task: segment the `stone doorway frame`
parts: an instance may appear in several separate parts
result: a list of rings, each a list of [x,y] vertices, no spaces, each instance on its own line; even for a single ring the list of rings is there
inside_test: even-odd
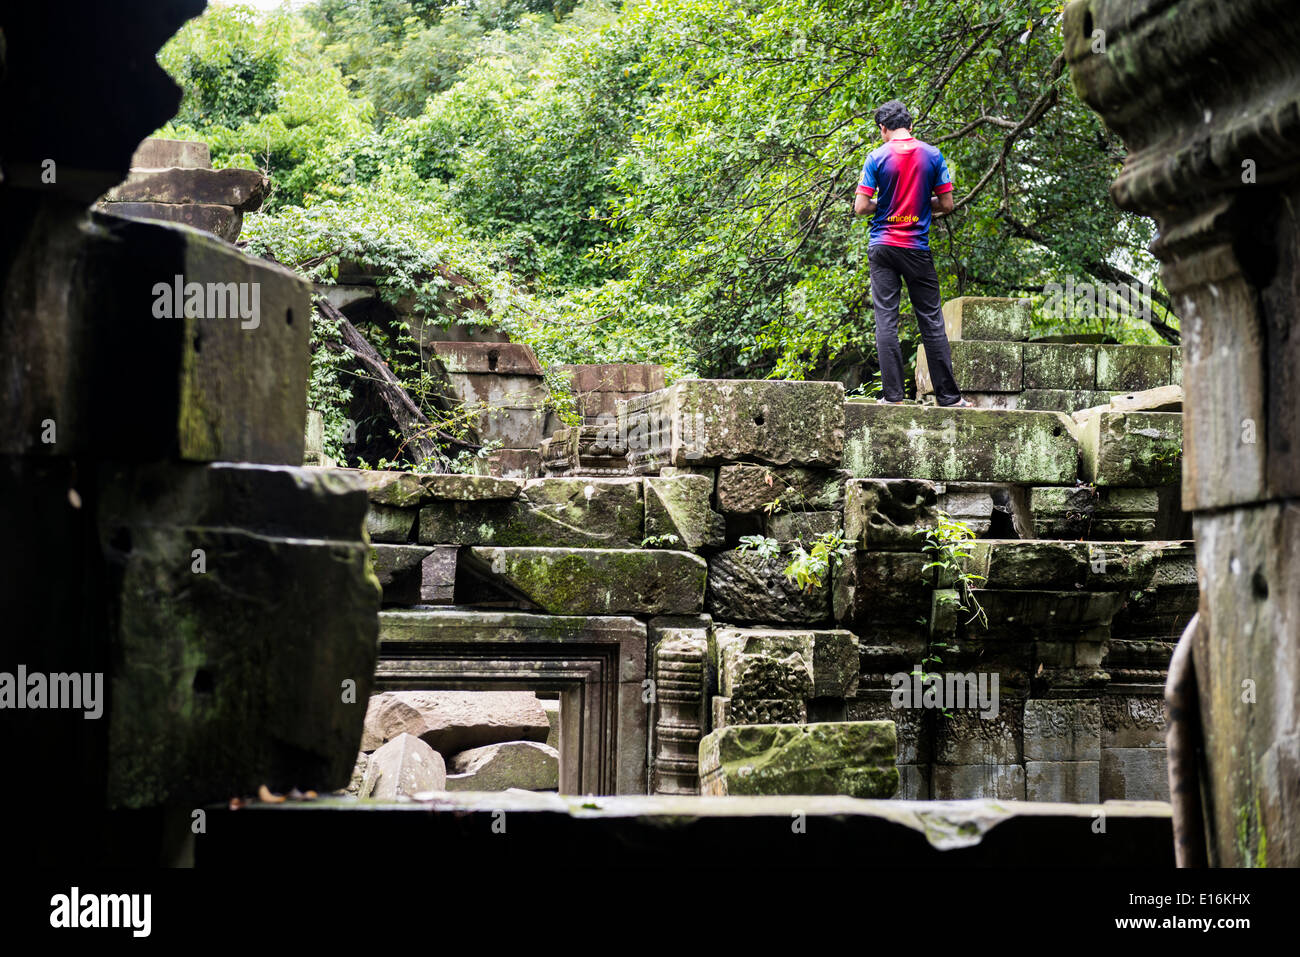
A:
[[[647,626],[636,618],[619,616],[556,616],[519,612],[461,608],[452,606],[384,610],[380,615],[379,661],[375,675],[375,691],[418,690],[505,690],[558,691],[560,695],[560,794],[647,794],[650,704],[643,699],[647,670]]]

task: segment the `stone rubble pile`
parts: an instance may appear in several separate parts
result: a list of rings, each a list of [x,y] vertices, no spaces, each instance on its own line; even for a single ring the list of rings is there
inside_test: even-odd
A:
[[[362,798],[392,800],[425,792],[454,791],[497,791],[512,788],[531,790],[556,790],[559,779],[559,753],[556,747],[558,709],[547,709],[533,692],[493,691],[400,691],[376,693],[369,699],[360,749],[352,778],[345,792]]]

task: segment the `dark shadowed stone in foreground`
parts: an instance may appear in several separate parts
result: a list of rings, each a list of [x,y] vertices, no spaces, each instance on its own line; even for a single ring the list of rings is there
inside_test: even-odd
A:
[[[132,218],[182,224],[213,235],[228,243],[233,243],[238,237],[242,227],[242,212],[232,206],[217,204],[197,204],[175,205],[152,202],[115,202],[103,207],[106,212]]]
[[[447,777],[444,757],[419,738],[403,733],[370,755],[359,796],[391,801],[400,795],[412,796],[425,791],[440,791],[445,789]]]
[[[1118,801],[1105,804],[1106,832],[1093,830],[1101,805],[1017,803],[989,800],[947,801],[870,801],[838,796],[754,797],[678,796],[571,797],[526,792],[500,792],[488,795],[454,793],[404,805],[361,807],[355,799],[335,798],[249,807],[230,812],[224,806],[208,809],[208,831],[197,836],[196,864],[247,867],[250,861],[294,865],[337,866],[338,847],[368,847],[367,860],[409,864],[410,847],[437,847],[443,855],[473,860],[480,867],[534,867],[539,859],[565,860],[603,855],[628,867],[656,865],[680,869],[685,861],[724,861],[731,865],[766,869],[776,866],[844,866],[846,848],[870,848],[874,859],[950,867],[1067,866],[1173,867],[1172,836],[1168,803]],[[510,821],[508,840],[484,840],[503,810]],[[788,839],[795,814],[807,819],[807,832]]]
[[[738,623],[762,623],[819,624],[830,620],[829,581],[809,592],[803,592],[795,582],[786,577],[784,570],[791,560],[788,551],[773,558],[763,558],[756,551],[733,549],[710,556],[708,564],[708,610],[719,620]]]
[[[360,730],[359,704],[345,701],[345,682],[351,682],[359,702],[368,694],[375,664],[379,590],[363,542],[265,538],[253,532],[189,528],[137,527],[112,533],[110,548],[121,549],[121,580],[113,601],[116,630],[109,736],[110,759],[109,802],[115,806],[138,807],[173,801],[207,801],[217,796],[254,793],[262,783],[278,791],[313,788],[324,792],[345,786],[354,762]],[[196,550],[201,551],[206,571],[194,572]]]
[[[854,797],[888,798],[898,787],[895,729],[893,721],[832,722],[797,725],[733,725],[707,735],[700,743],[701,793],[707,795],[842,794]]]
[[[450,791],[501,791],[510,788],[529,790],[554,790],[558,788],[559,768],[559,751],[545,744],[531,741],[516,741],[494,744],[458,753],[451,759],[450,768],[453,773],[447,777],[446,788]]]
[[[240,461],[302,465],[304,452],[311,306],[309,283],[285,269],[188,230],[97,213],[59,253],[78,263],[71,295],[13,295],[33,309],[10,309],[3,329],[9,361],[0,370],[0,388],[14,405],[0,425],[0,451],[83,456],[92,452],[117,461]],[[184,287],[195,282],[204,288],[203,317],[186,315]],[[41,443],[42,421],[49,418],[58,424],[57,444]],[[57,326],[46,326],[43,311],[68,312]],[[183,277],[181,310],[177,311],[175,277]],[[149,374],[123,375],[123,369],[150,370]],[[45,340],[63,343],[55,356]],[[78,391],[66,387],[72,381],[85,383]]]
[[[572,548],[510,548],[474,547],[469,552],[472,561],[492,577],[553,615],[694,614],[703,609],[707,565],[703,559],[690,553],[663,550]]]

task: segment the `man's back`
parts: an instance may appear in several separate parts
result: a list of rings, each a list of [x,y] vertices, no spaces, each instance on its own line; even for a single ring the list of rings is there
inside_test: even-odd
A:
[[[870,245],[886,245],[917,249],[928,249],[928,234],[931,221],[931,194],[944,194],[952,189],[952,180],[941,152],[935,147],[907,135],[897,135],[869,154],[858,191],[877,200],[877,207],[870,226]]]

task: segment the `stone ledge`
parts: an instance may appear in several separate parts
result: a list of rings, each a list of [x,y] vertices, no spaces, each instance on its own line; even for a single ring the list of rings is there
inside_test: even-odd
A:
[[[475,860],[477,864],[536,861],[539,854],[570,861],[589,853],[628,867],[726,864],[736,866],[845,865],[847,848],[870,848],[873,858],[919,864],[971,867],[999,866],[1173,866],[1171,807],[1164,802],[1116,802],[1076,804],[995,801],[909,801],[859,799],[836,796],[763,797],[671,796],[569,797],[543,794],[463,792],[397,804],[340,798],[268,805],[257,803],[232,813],[223,805],[208,809],[208,832],[197,836],[195,859],[197,866],[246,865],[249,859],[336,864],[338,846],[370,847],[370,860],[409,860],[411,847],[436,847],[445,855]],[[793,816],[804,814],[808,827],[797,840],[789,839]],[[491,834],[503,811],[509,823],[509,840]],[[1106,814],[1106,833],[1095,834],[1093,825],[1099,812]]]

